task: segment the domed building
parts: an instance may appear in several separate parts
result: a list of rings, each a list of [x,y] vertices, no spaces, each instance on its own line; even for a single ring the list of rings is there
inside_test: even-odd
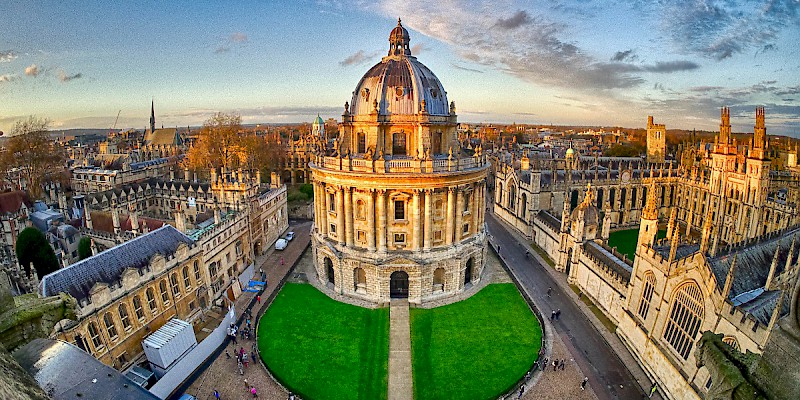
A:
[[[315,194],[315,224],[312,240],[318,279],[340,294],[376,302],[384,302],[399,297],[418,304],[459,293],[480,280],[484,268],[486,237],[484,220],[486,179],[489,164],[480,147],[474,152],[461,149],[456,132],[457,117],[454,103],[448,103],[447,94],[438,78],[411,54],[409,33],[399,22],[389,36],[389,54],[367,71],[356,87],[350,102],[345,104],[337,141],[318,153],[311,165]]]

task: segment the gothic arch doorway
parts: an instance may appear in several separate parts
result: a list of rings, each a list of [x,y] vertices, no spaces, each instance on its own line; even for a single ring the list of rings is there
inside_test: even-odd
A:
[[[472,280],[474,260],[471,256],[466,263],[466,264],[464,276],[464,284],[465,286],[469,284],[471,284]]]
[[[324,261],[327,279],[327,282],[331,284],[335,284],[335,279],[333,265],[331,259],[327,257],[325,257]]]
[[[391,274],[390,279],[390,298],[408,298],[409,294],[409,289],[408,274],[404,271],[396,271]]]

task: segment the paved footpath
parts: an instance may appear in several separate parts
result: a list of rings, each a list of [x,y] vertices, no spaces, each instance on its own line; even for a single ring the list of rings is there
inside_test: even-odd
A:
[[[567,284],[563,275],[548,269],[543,260],[530,247],[527,242],[513,234],[508,228],[488,212],[486,219],[492,237],[491,242],[495,247],[500,246],[499,254],[531,295],[536,305],[544,316],[549,316],[552,310],[562,310],[561,318],[553,323],[554,331],[561,339],[577,365],[589,377],[589,384],[600,400],[621,399],[640,399],[645,398],[643,387],[650,387],[646,377],[640,377],[641,384],[632,374],[627,365],[635,371],[638,366],[623,348],[624,353],[618,354],[599,330],[607,329],[601,325],[595,327],[580,307],[586,305],[569,295],[574,294]],[[548,287],[552,288],[552,296],[546,296]],[[526,249],[531,252],[531,257],[525,258]],[[621,356],[627,359],[621,360]]]
[[[413,385],[411,361],[410,338],[409,304],[406,299],[392,299],[390,307],[390,340],[388,378],[388,400],[413,400]]]
[[[271,377],[260,361],[251,359],[248,366],[240,376],[233,350],[242,348],[251,353],[257,345],[255,339],[245,340],[239,339],[237,344],[229,343],[226,350],[231,354],[229,359],[223,351],[194,381],[186,392],[194,396],[199,400],[214,400],[213,391],[219,390],[221,400],[246,399],[253,399],[245,383],[256,387],[259,399],[284,400],[288,397],[286,390]],[[258,258],[255,273],[261,268],[266,272],[268,284],[261,296],[262,302],[253,306],[252,314],[255,318],[263,308],[267,308],[266,299],[275,291],[276,287],[300,257],[310,241],[311,222],[304,222],[297,224],[290,224],[289,230],[294,230],[295,237],[284,251],[270,250],[267,254]],[[244,291],[235,303],[237,314],[243,313],[257,294]],[[256,321],[251,321],[254,326]]]

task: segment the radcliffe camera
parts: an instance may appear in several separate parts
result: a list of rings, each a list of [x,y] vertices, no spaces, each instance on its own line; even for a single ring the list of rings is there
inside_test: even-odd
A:
[[[800,400],[800,34],[800,4],[795,0],[758,0],[618,3],[607,1],[378,1],[70,3],[40,0],[5,4],[0,30],[0,359],[0,398],[11,400],[465,400],[560,399],[593,400]]]

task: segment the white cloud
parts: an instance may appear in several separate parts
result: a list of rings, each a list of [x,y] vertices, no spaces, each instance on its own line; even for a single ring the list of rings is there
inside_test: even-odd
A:
[[[31,64],[30,66],[26,67],[24,72],[26,76],[36,77],[37,76],[42,72],[39,66],[35,64]]]

